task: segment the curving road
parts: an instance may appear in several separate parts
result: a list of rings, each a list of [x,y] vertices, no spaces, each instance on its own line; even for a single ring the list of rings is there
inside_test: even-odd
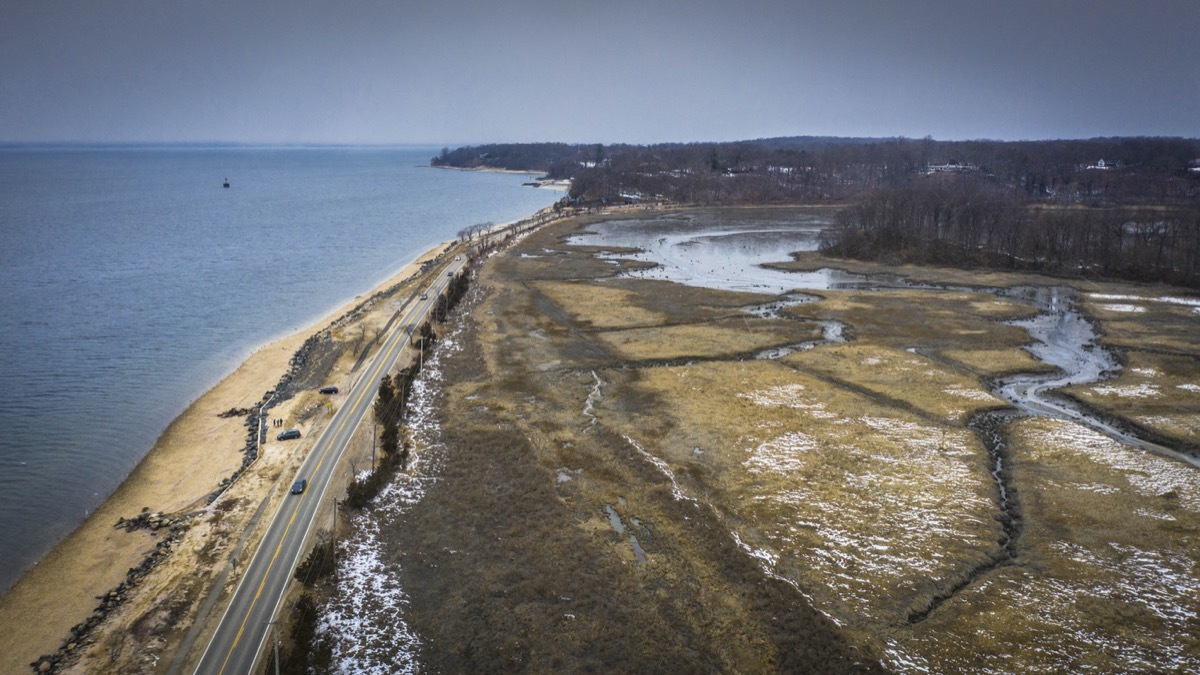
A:
[[[267,528],[255,554],[245,569],[228,607],[195,672],[202,675],[245,674],[252,673],[270,633],[270,627],[313,526],[316,514],[325,499],[331,477],[352,436],[371,407],[382,376],[390,372],[412,334],[421,324],[448,283],[450,274],[458,274],[466,263],[456,258],[438,273],[427,289],[428,299],[414,301],[406,308],[363,375],[347,394],[343,405],[320,435],[294,478],[308,478],[309,488],[301,495],[288,495]]]

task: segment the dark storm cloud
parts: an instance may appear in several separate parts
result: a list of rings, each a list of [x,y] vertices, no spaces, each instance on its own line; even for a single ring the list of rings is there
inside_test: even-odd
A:
[[[1200,95],[1200,3],[1186,0],[1135,3],[1106,1],[730,2],[480,2],[449,0],[440,3],[217,0],[185,3],[139,0],[14,0],[0,10],[0,140],[224,140],[262,142],[376,142],[538,140],[604,141],[715,140],[798,134],[1032,138],[1108,135],[1196,135]]]

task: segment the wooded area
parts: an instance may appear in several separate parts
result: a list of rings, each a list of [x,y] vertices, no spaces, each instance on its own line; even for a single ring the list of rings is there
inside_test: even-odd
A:
[[[688,204],[847,204],[839,228],[824,244],[828,254],[859,258],[1034,270],[1052,273],[1164,281],[1200,288],[1200,139],[1114,138],[1022,142],[794,137],[728,143],[628,145],[509,144],[446,149],[432,162],[439,166],[541,170],[550,178],[572,180],[567,203],[575,205],[661,201]]]
[[[1172,207],[1077,208],[1037,205],[969,190],[951,191],[913,188],[878,191],[839,212],[839,227],[821,245],[827,255],[873,260],[1036,271],[1062,275],[1164,282],[1200,288],[1200,208]]]

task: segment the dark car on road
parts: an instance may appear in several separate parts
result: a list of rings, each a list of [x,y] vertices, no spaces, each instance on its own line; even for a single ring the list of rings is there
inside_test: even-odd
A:
[[[307,479],[297,479],[294,483],[291,489],[291,494],[302,494],[306,490],[307,484]]]
[[[297,429],[290,429],[277,434],[277,440],[281,441],[288,440],[297,439],[301,438],[301,432]]]
[[[326,386],[319,389],[319,393],[324,394],[335,394],[339,393],[339,388],[336,386]]]

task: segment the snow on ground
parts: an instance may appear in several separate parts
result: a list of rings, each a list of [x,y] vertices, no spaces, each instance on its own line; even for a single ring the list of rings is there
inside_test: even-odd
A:
[[[1189,383],[1185,384],[1177,385],[1177,388],[1193,392],[1200,392],[1200,385]]]
[[[958,385],[955,385],[943,390],[943,393],[961,397],[970,400],[975,401],[1000,402],[993,395],[981,389],[975,388],[969,388]]]
[[[1088,297],[1097,300],[1136,302],[1160,302],[1168,304],[1187,306],[1200,310],[1200,299],[1171,296],[1154,296],[1152,297],[1114,294],[1089,293]]]
[[[1100,304],[1097,308],[1108,311],[1119,313],[1143,313],[1147,310],[1144,306],[1131,304]]]
[[[1094,387],[1093,390],[1096,394],[1103,396],[1116,396],[1124,398],[1151,398],[1161,396],[1161,391],[1157,385],[1144,383],[1135,385],[1102,385]]]
[[[1190,627],[1196,625],[1195,598],[1200,589],[1190,567],[1196,564],[1194,557],[1180,551],[1142,549],[1117,543],[1100,550],[1093,550],[1065,541],[1052,544],[1052,552],[1062,557],[1056,573],[1038,575],[1026,570],[1015,571],[1018,583],[986,584],[996,600],[1029,626],[1018,643],[993,655],[987,666],[971,670],[986,673],[1041,672],[1194,672],[1197,664]],[[990,646],[1006,627],[994,626],[956,638]],[[1138,618],[1139,630],[1114,617],[1107,621],[1088,609],[1106,613],[1114,606],[1126,606],[1125,612]],[[955,670],[956,663],[943,663],[939,665]],[[1156,617],[1147,622],[1146,614]]]
[[[1121,490],[1111,485],[1096,483],[1091,483],[1087,484],[1081,483],[1068,483],[1067,487],[1078,490],[1082,490],[1092,492],[1099,494],[1119,494]]]
[[[1133,416],[1133,421],[1152,428],[1158,428],[1195,435],[1200,435],[1200,416],[1193,415],[1177,415],[1173,416],[1157,415]]]
[[[854,458],[853,469],[845,473],[835,486],[797,476],[786,488],[758,497],[773,502],[781,514],[790,513],[769,536],[774,547],[790,556],[799,553],[817,578],[824,578],[842,602],[854,608],[853,615],[879,617],[878,588],[894,587],[947,572],[941,555],[931,555],[945,549],[947,541],[959,542],[974,536],[979,514],[991,514],[996,507],[976,490],[978,478],[958,456],[973,454],[968,441],[956,433],[912,422],[882,417],[865,417],[859,421],[876,432],[876,439],[863,439],[858,443],[821,448],[824,453]],[[777,461],[776,470],[787,470],[786,462]]]
[[[1040,471],[1028,486],[1071,505],[1071,497],[1062,490],[1094,493],[1065,515],[1067,527],[1034,533],[1024,543],[1034,563],[1001,567],[961,592],[960,603],[977,611],[957,617],[937,630],[913,633],[896,646],[929,658],[933,672],[1011,673],[1016,672],[1200,672],[1196,635],[1200,612],[1200,557],[1190,539],[1200,516],[1200,473],[1185,464],[1133,449],[1074,422],[1045,418],[1020,423],[1021,457],[1031,462],[1066,470],[1084,457],[1097,465],[1083,472],[1099,481],[1061,482]],[[899,663],[894,657],[888,664],[904,671],[923,671],[923,663]],[[1057,505],[1045,517],[1054,522],[1059,514]],[[1069,525],[1094,516],[1095,523]],[[1036,506],[1027,515],[1040,520]]]
[[[801,432],[790,432],[781,436],[761,443],[750,452],[750,457],[742,463],[750,473],[760,473],[766,471],[773,471],[787,473],[801,469],[805,460],[799,455],[816,449],[816,441],[810,436]]]
[[[993,534],[985,522],[996,508],[986,490],[980,491],[979,454],[984,452],[968,431],[884,416],[845,417],[849,424],[831,425],[827,418],[843,418],[798,383],[756,390],[738,395],[766,408],[788,408],[788,416],[757,427],[767,438],[748,438],[743,463],[751,482],[746,484],[747,506],[758,514],[759,533],[771,554],[762,559],[801,560],[801,585],[826,587],[817,606],[835,597],[839,615],[892,619],[897,609],[878,606],[879,589],[900,586],[947,573],[945,548]],[[891,663],[912,663],[916,657],[897,651],[888,657]]]
[[[391,513],[385,514],[363,512],[354,517],[354,536],[340,544],[336,596],[323,610],[321,632],[333,638],[336,672],[350,674],[417,673],[416,654],[421,643],[419,637],[411,631],[404,619],[404,610],[409,600],[400,585],[396,570],[382,560],[379,538],[380,520],[392,516],[420,499],[425,491],[419,479],[390,486],[376,501]]]
[[[817,401],[811,401],[809,396],[805,395],[805,387],[800,384],[787,384],[747,393],[738,393],[738,397],[747,399],[758,405],[772,407],[788,407],[806,411],[813,417],[821,419],[832,419],[839,416],[828,411],[824,403]]]
[[[371,508],[353,515],[351,535],[338,543],[337,594],[323,609],[320,631],[332,639],[336,672],[348,675],[369,674],[419,673],[420,665],[416,660],[421,641],[404,620],[408,598],[400,584],[398,564],[383,559],[384,548],[379,538],[379,532],[400,517],[424,496],[427,484],[435,480],[438,472],[439,426],[433,411],[433,395],[442,383],[441,360],[443,354],[462,349],[455,341],[457,331],[446,335],[414,383],[408,416],[415,446],[408,470],[383,489]]]
[[[1128,545],[1110,544],[1109,550],[1095,552],[1069,542],[1058,542],[1052,546],[1073,562],[1099,568],[1107,568],[1116,586],[1112,588],[1095,586],[1081,590],[1089,595],[1103,597],[1124,597],[1133,599],[1161,619],[1178,625],[1198,619],[1194,599],[1200,592],[1200,582],[1190,571],[1195,562],[1192,558],[1173,551],[1142,550]]]
[[[670,468],[669,464],[645,450],[643,446],[631,437],[627,436],[622,437],[648,461],[658,469],[665,477],[669,479],[672,485],[672,493],[674,498],[678,501],[688,501],[699,508],[700,502],[685,495],[674,473]]]
[[[1054,420],[1046,422],[1052,427],[1041,443],[1060,452],[1071,452],[1082,455],[1123,475],[1132,487],[1144,497],[1160,496],[1172,492],[1176,494],[1180,506],[1200,513],[1200,472],[1184,463],[1132,448],[1086,427],[1068,421]]]

